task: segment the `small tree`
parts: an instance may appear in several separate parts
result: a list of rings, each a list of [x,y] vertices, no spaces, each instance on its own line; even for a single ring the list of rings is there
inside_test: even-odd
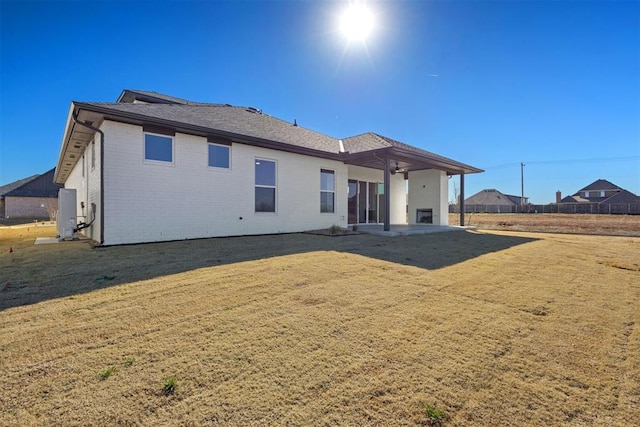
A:
[[[43,207],[46,211],[48,215],[50,221],[56,221],[57,217],[58,207],[58,198],[47,198],[45,202],[43,203]]]
[[[455,181],[451,180],[453,181],[452,199],[449,202],[449,204],[455,207],[453,212],[459,212],[459,192]]]

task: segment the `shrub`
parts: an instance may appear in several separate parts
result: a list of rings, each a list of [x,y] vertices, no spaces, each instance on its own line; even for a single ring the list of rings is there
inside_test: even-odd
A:
[[[173,394],[174,393],[177,386],[177,381],[174,377],[166,379],[163,385],[163,390],[162,390],[165,395]]]
[[[101,380],[105,380],[111,376],[117,370],[113,367],[109,367],[109,368],[105,370],[100,372],[98,375]]]
[[[332,225],[329,229],[331,235],[341,234],[343,230],[340,226],[336,225]]]
[[[427,403],[425,406],[425,410],[428,420],[430,426],[441,426],[443,421],[446,416],[446,412],[444,410],[438,409],[434,406]]]

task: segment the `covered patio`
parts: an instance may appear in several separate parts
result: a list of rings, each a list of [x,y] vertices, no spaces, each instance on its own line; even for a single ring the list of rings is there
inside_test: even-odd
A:
[[[371,221],[356,221],[360,230],[369,229],[375,232],[381,225],[382,231],[390,235],[421,234],[428,232],[435,232],[436,227],[450,228],[446,216],[448,212],[448,178],[454,175],[460,175],[460,202],[464,201],[464,180],[466,174],[483,172],[483,170],[403,143],[374,133],[366,133],[341,141],[344,157],[343,161],[347,164],[359,167],[381,170],[383,178],[383,189],[381,193],[384,204],[378,208],[384,212],[382,224],[370,224]],[[400,203],[391,203],[392,200],[398,200],[397,194],[392,194],[391,177],[399,174],[403,175],[405,181],[409,180],[406,203],[402,203],[403,213],[398,211]],[[463,205],[460,210],[459,226],[465,226]],[[406,217],[406,224],[397,224],[400,213]],[[349,221],[349,226],[356,225],[353,221]],[[394,222],[393,230],[390,222]],[[400,188],[396,185],[394,191]]]

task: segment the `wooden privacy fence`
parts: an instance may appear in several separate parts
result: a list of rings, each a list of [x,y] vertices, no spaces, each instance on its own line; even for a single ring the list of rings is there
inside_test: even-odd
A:
[[[553,204],[541,205],[529,204],[522,207],[518,206],[506,205],[465,204],[465,213],[556,213],[579,214],[640,214],[640,203],[608,204],[586,203],[574,204],[564,203],[562,204]],[[449,213],[459,213],[459,205],[449,205]]]

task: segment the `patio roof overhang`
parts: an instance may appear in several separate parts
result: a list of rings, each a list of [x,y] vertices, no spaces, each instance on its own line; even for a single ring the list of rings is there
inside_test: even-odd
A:
[[[395,170],[396,166],[402,172],[408,172],[420,170],[433,169],[445,171],[449,175],[457,175],[484,172],[481,169],[440,156],[425,152],[419,152],[398,147],[387,147],[381,149],[365,151],[357,153],[344,153],[342,159],[345,164],[353,165],[382,170],[385,170],[385,165],[388,161],[391,168]]]

